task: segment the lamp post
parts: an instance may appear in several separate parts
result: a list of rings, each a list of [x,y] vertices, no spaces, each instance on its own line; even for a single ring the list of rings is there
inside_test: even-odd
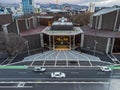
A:
[[[28,55],[30,55],[29,46],[28,41],[29,40],[25,41],[25,43],[27,46],[27,51]]]
[[[95,56],[96,48],[98,42],[95,40],[94,41],[94,51],[93,55]]]

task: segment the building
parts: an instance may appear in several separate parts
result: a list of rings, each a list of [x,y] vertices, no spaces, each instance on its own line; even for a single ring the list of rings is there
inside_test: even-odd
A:
[[[84,43],[83,47],[92,51],[95,51],[105,53],[120,53],[120,42],[119,44],[120,40],[120,8],[116,8],[112,7],[113,8],[109,8],[103,9],[99,11],[92,15],[91,20],[90,27],[81,27],[85,34],[84,39]]]
[[[24,14],[34,13],[35,9],[34,8],[34,1],[32,0],[22,0],[23,10]]]
[[[89,12],[95,12],[95,4],[91,3],[90,2],[88,9]]]
[[[47,27],[42,31],[41,36],[41,41],[42,39],[41,43],[43,47],[47,47],[53,50],[69,50],[73,49],[77,47],[82,47],[83,43],[83,31],[78,27],[74,27],[72,23],[72,22],[65,21],[68,19],[65,19],[63,16],[60,20],[59,18],[59,21],[52,22],[54,23],[52,25]]]

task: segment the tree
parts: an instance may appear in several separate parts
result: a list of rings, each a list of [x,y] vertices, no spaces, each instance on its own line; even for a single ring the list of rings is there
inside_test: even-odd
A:
[[[9,57],[10,57],[16,53],[18,53],[22,51],[26,46],[25,41],[25,39],[20,36],[16,35],[18,34],[12,33],[6,33],[0,32],[0,50],[5,51],[8,53]]]
[[[90,21],[90,16],[93,14],[89,12],[84,12],[86,13],[82,13],[75,15],[71,16],[70,19],[73,23],[78,24],[81,26],[88,25]]]

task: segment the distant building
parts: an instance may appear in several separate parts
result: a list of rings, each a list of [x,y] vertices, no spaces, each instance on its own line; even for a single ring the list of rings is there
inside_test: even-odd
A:
[[[24,14],[34,13],[34,1],[32,0],[22,0],[23,10]]]
[[[88,11],[91,12],[95,12],[95,4],[91,3],[90,4],[88,8]]]

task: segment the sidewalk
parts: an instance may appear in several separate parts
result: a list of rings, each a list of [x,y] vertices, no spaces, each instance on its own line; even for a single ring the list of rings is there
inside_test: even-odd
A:
[[[110,82],[110,86],[109,90],[120,90],[120,79],[112,79]]]

